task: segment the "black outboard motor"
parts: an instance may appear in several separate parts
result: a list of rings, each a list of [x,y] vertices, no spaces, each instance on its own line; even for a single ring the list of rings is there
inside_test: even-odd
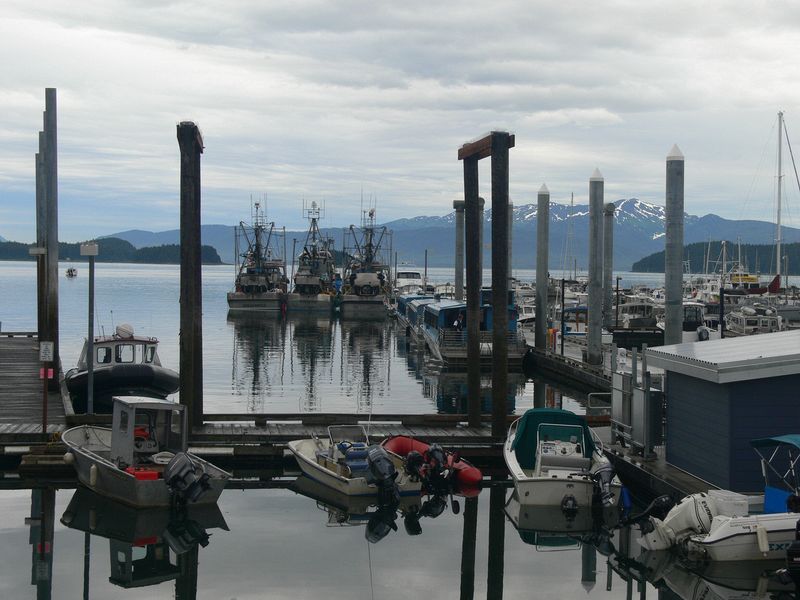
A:
[[[208,546],[210,536],[200,524],[193,520],[189,519],[185,520],[178,520],[170,522],[162,535],[164,539],[176,555],[183,554],[194,548],[198,544],[203,547]]]
[[[381,505],[378,510],[371,515],[365,530],[365,538],[371,543],[377,543],[389,534],[389,532],[398,530],[395,522],[397,517],[396,504],[392,505]]]
[[[185,453],[179,452],[173,457],[166,466],[164,473],[165,482],[174,494],[180,499],[196,502],[203,493],[210,488],[209,475],[205,473],[201,466],[193,461],[190,456]]]
[[[796,524],[795,533],[795,539],[787,550],[787,556],[786,560],[787,564],[786,570],[796,586],[800,587],[800,520],[798,520]]]
[[[412,450],[407,455],[405,461],[405,470],[408,475],[418,480],[422,478],[422,468],[425,462],[422,454],[418,451]]]
[[[383,447],[376,445],[369,446],[367,459],[371,475],[378,488],[379,494],[379,503],[382,505],[392,505],[399,502],[399,490],[396,483],[396,479],[398,475],[394,465],[387,452]]]
[[[443,449],[439,444],[432,443],[427,451],[427,458],[431,471],[431,476],[436,477],[441,476],[446,468],[447,462],[446,455]]]

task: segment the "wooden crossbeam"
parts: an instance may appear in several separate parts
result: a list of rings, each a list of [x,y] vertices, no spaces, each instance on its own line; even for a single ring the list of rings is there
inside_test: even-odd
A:
[[[492,142],[493,135],[499,132],[492,132],[477,140],[464,144],[458,151],[458,160],[462,160],[473,157],[480,159],[491,156]],[[515,147],[515,134],[509,134],[509,148]]]

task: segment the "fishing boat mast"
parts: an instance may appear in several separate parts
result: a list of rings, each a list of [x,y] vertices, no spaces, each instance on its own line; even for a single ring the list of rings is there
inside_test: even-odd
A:
[[[777,221],[776,244],[776,274],[779,278],[781,274],[781,216],[782,194],[782,135],[784,126],[783,119],[783,111],[778,111],[778,150],[777,173]]]

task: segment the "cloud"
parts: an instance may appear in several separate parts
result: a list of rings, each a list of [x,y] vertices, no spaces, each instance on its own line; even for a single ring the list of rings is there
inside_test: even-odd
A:
[[[696,214],[720,209],[727,218],[750,184],[752,169],[777,108],[800,114],[792,59],[800,12],[794,5],[611,2],[602,4],[494,2],[376,4],[367,2],[231,2],[224,7],[208,2],[117,2],[29,3],[13,0],[0,7],[0,51],[13,58],[0,64],[0,210],[9,210],[11,201],[33,202],[33,163],[46,85],[59,89],[59,159],[62,238],[75,239],[117,231],[119,222],[146,229],[177,225],[178,151],[174,126],[181,120],[194,119],[204,132],[203,221],[230,223],[247,214],[250,193],[269,192],[274,220],[300,228],[302,198],[327,200],[330,226],[357,221],[360,189],[378,196],[380,217],[387,220],[411,214],[444,214],[461,191],[461,167],[454,157],[461,143],[495,127],[518,134],[511,160],[512,195],[530,201],[542,180],[548,182],[556,201],[585,188],[588,175],[596,165],[607,175],[607,194],[663,202],[663,157],[676,141],[687,155],[687,210]],[[0,235],[11,235],[11,223],[2,221]]]

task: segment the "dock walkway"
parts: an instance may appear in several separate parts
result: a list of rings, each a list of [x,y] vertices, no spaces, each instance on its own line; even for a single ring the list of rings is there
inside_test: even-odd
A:
[[[0,336],[0,444],[36,442],[41,441],[42,429],[43,395],[43,383],[40,377],[40,367],[37,334],[28,332],[3,332]],[[59,433],[66,428],[66,412],[61,393],[50,391],[48,395],[48,433]]]

